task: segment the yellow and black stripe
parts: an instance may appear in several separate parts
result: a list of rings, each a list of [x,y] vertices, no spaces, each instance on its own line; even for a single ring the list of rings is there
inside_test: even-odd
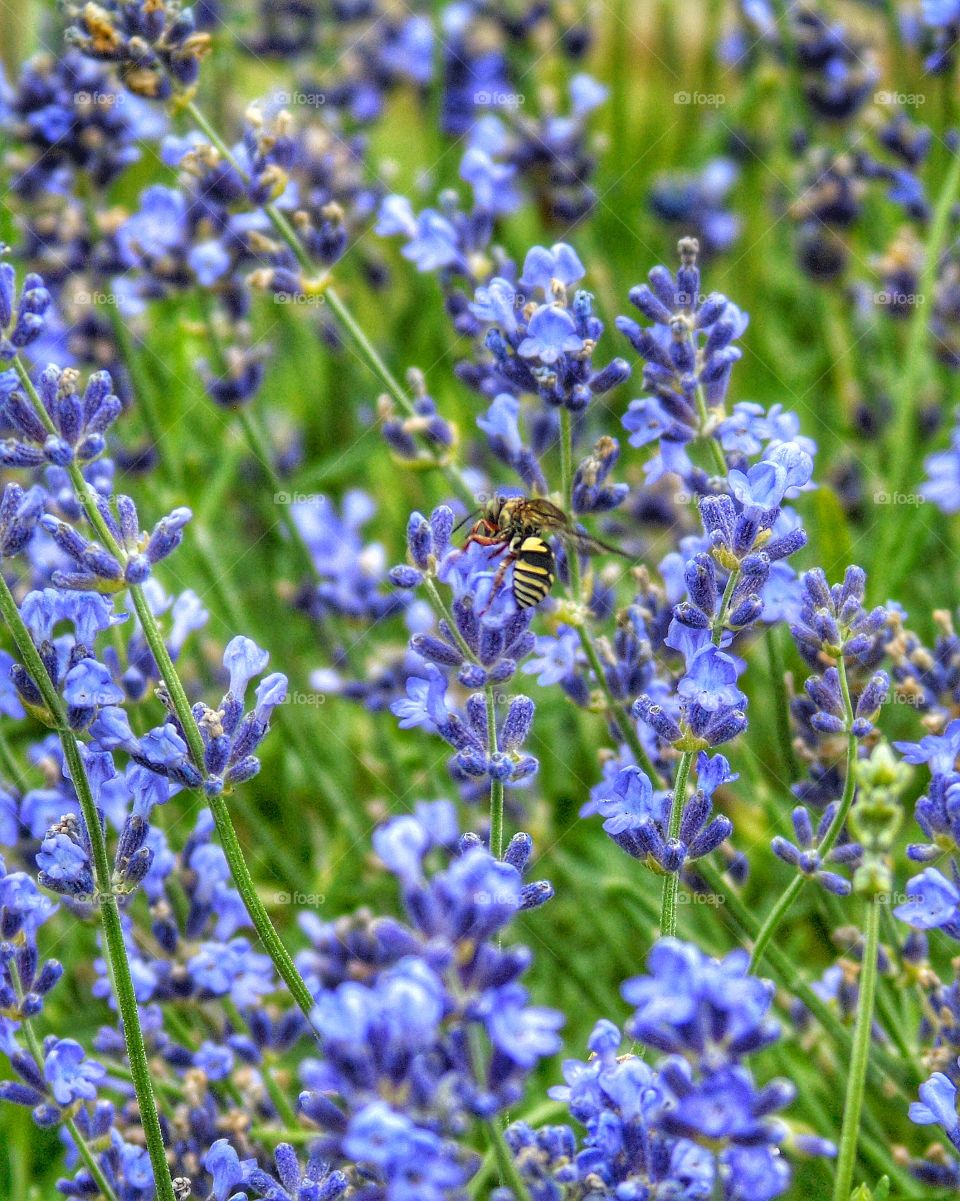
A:
[[[512,589],[514,598],[519,608],[531,607],[540,603],[548,594],[555,580],[555,561],[553,551],[543,539],[536,535],[527,535],[522,541],[516,553]]]

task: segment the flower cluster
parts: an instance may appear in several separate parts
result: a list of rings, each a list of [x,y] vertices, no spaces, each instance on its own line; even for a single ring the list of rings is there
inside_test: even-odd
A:
[[[568,1126],[535,1131],[521,1123],[507,1133],[517,1163],[535,1196],[558,1196],[565,1185],[578,1182],[597,1197],[667,1195],[702,1196],[721,1195],[729,1201],[769,1200],[786,1192],[791,1172],[779,1149],[788,1132],[773,1115],[792,1101],[793,1089],[783,1080],[758,1087],[743,1060],[779,1038],[779,1027],[767,1017],[773,995],[767,983],[746,974],[746,956],[735,953],[720,962],[677,940],[665,939],[656,944],[648,960],[650,974],[624,982],[623,995],[636,1009],[625,1030],[637,1041],[668,1056],[654,1067],[635,1053],[618,1055],[623,1035],[611,1021],[599,1021],[590,1039],[590,1061],[567,1060],[563,1066],[566,1085],[550,1090],[586,1132],[581,1143]],[[806,1150],[830,1156],[834,1148],[815,1139]]]
[[[109,0],[104,5],[90,4],[69,10],[74,23],[68,28],[67,39],[86,55],[95,60],[114,64],[127,87],[135,94],[151,100],[163,100],[170,96],[175,87],[189,87],[197,81],[201,62],[209,50],[209,35],[197,30],[192,9],[183,7],[175,0],[158,4],[139,0],[132,4]]]
[[[960,643],[949,611],[960,467],[953,389],[960,360],[960,166],[950,86],[960,24],[957,0],[917,0],[917,12],[711,3],[700,23],[663,4],[655,21],[570,1],[261,0],[243,15],[218,0],[69,0],[60,46],[16,64],[39,0],[22,0],[0,75],[0,172],[9,201],[0,266],[0,1124],[12,1191],[103,1201],[769,1201],[783,1195],[925,1199],[960,1186],[960,867]],[[903,833],[908,800],[921,833]]]
[[[610,795],[598,796],[597,807],[605,819],[602,827],[620,848],[661,872],[677,872],[688,863],[713,853],[732,832],[732,822],[724,815],[713,816],[713,794],[718,787],[737,778],[722,754],[710,758],[702,750],[696,759],[697,788],[692,797],[684,802],[676,838],[669,835],[671,809],[675,802],[671,793],[659,791],[655,794],[649,778],[636,766],[626,767],[616,775]]]
[[[631,403],[622,422],[631,435],[630,444],[639,447],[658,442],[658,455],[646,464],[650,483],[669,471],[693,487],[703,486],[703,473],[696,471],[688,455],[689,443],[698,438],[717,438],[717,416],[726,417],[723,407],[733,366],[742,356],[735,342],[745,331],[749,319],[721,293],[702,294],[698,262],[699,242],[687,237],[679,243],[681,266],[675,275],[662,265],[649,272],[649,283],[632,288],[629,300],[652,325],[644,327],[629,317],[617,317],[617,328],[626,336],[644,363],[642,381],[646,396]]]
[[[527,835],[515,835],[502,861],[495,860],[473,835],[458,840],[455,813],[447,802],[438,802],[386,823],[374,836],[374,847],[387,868],[399,879],[410,927],[387,922],[372,932],[379,949],[379,965],[361,981],[348,977],[318,992],[312,1019],[324,1057],[304,1063],[302,1074],[307,1087],[300,1097],[300,1111],[322,1131],[319,1145],[330,1164],[354,1163],[391,1197],[415,1180],[425,1196],[455,1195],[475,1171],[476,1163],[457,1146],[454,1137],[470,1119],[489,1120],[518,1100],[525,1076],[559,1047],[560,1013],[530,1004],[520,978],[530,960],[522,947],[500,948],[497,938],[519,910],[539,906],[553,894],[547,883],[521,883],[533,847]],[[448,866],[431,874],[425,872],[425,858],[438,849],[449,859]],[[388,1099],[404,1096],[409,1100],[401,1110]]]

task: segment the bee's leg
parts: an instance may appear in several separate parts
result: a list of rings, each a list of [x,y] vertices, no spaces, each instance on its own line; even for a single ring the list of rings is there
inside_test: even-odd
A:
[[[491,537],[475,533],[471,533],[464,542],[463,547],[464,551],[472,542],[483,546],[504,546],[505,540],[501,537]]]
[[[495,575],[491,589],[490,597],[487,603],[480,612],[479,616],[483,616],[489,609],[499,593],[503,585],[504,576],[509,565],[515,561],[516,556],[512,551],[505,556],[503,561],[499,566]]]

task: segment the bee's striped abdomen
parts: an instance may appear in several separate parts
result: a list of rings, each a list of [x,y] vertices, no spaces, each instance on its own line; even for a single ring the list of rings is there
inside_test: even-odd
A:
[[[555,559],[550,546],[537,535],[529,535],[524,537],[517,551],[513,571],[513,595],[518,607],[523,608],[534,606],[542,601],[548,594],[554,582]]]

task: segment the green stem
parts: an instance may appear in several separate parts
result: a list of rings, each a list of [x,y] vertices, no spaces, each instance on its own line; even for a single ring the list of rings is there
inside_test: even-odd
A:
[[[294,1000],[310,1023],[314,1000],[293,959],[280,938],[260,898],[246,862],[224,798],[219,795],[208,798],[220,841],[236,887],[265,949],[270,956],[278,973],[287,986]]]
[[[684,751],[679,761],[676,774],[668,830],[668,843],[678,839],[688,779],[695,752]],[[661,903],[660,932],[661,937],[674,937],[677,929],[677,901],[679,889],[679,872],[669,872],[664,877]]]
[[[576,628],[582,647],[607,703],[609,715],[617,727],[622,739],[627,743],[637,763],[656,785],[659,781],[659,775],[642,745],[631,719],[613,695],[590,632],[584,623],[578,623]],[[560,409],[561,489],[567,511],[572,512],[573,473],[572,468],[572,419],[570,411],[565,406]],[[571,599],[576,607],[581,603],[581,581],[576,547],[568,544],[566,548],[569,573]]]
[[[260,939],[295,1000],[309,1021],[313,1005],[313,998],[273,925],[258,895],[224,799],[220,795],[207,798],[235,884]],[[141,585],[130,584],[128,590],[145,638],[156,663],[171,704],[180,724],[194,764],[201,775],[205,774],[203,742],[182,682],[174,666],[162,634]],[[68,469],[76,494],[104,547],[122,563],[126,556],[93,500],[90,489],[74,462]],[[18,355],[13,364],[38,416],[54,432],[52,422],[34,388],[25,366]]]
[[[604,694],[610,717],[615,723],[622,738],[630,748],[637,762],[656,785],[659,780],[659,775],[640,741],[629,715],[625,713],[610,689],[596,646],[586,624],[577,624],[577,631],[582,647],[599,686]],[[572,495],[573,482],[572,461],[572,420],[570,412],[565,406],[560,409],[561,436],[560,440],[561,456],[561,490],[567,511],[571,513],[573,508]],[[576,547],[567,544],[567,560],[570,577],[570,592],[573,603],[578,607],[581,602],[581,581]]]
[[[560,420],[561,432],[560,445],[561,467],[561,491],[567,513],[573,513],[573,502],[572,491],[573,487],[572,444],[572,418],[570,410],[564,405],[560,409]]]
[[[415,406],[405,390],[397,380],[332,284],[326,281],[323,286],[323,294],[328,305],[352,343],[358,355],[396,403],[411,417],[417,416]],[[266,215],[303,270],[311,276],[318,269],[287,218],[274,204],[265,206]],[[186,100],[183,107],[224,159],[244,178],[245,173],[230,149],[211,124],[194,100]],[[473,492],[459,468],[452,464],[445,464],[438,462],[437,466],[464,498],[473,503]]]
[[[68,1115],[64,1119],[64,1123],[74,1142],[79,1154],[106,1201],[117,1201],[116,1196],[92,1150],[72,1117]],[[44,1059],[42,1047],[31,1020],[23,1017],[21,1024],[29,1050],[39,1071],[43,1072]],[[19,972],[15,970],[11,974],[12,982],[18,1001],[23,1002],[25,993]]]
[[[504,784],[502,780],[491,778],[490,789],[490,850],[496,859],[502,859],[504,848]],[[488,683],[485,688],[488,754],[492,757],[498,755],[498,747],[496,721],[496,701],[493,686]]]
[[[838,659],[838,670],[844,705],[847,731],[846,773],[843,792],[840,803],[828,828],[816,849],[816,853],[822,858],[826,856],[836,843],[848,815],[855,793],[855,767],[857,755],[857,739],[851,730],[854,714],[842,653]],[[771,939],[810,877],[798,872],[778,899],[765,920],[756,938],[751,957],[751,968],[755,969],[760,962]]]
[[[766,954],[767,965],[773,976],[783,988],[797,997],[831,1037],[842,1054],[849,1056],[852,1045],[851,1034],[830,1007],[798,974],[797,965],[774,944],[770,944]],[[758,934],[758,923],[751,910],[707,857],[697,862],[696,869],[713,891],[724,899],[723,910],[728,913],[745,940],[755,940]],[[872,1085],[879,1090],[886,1088],[892,1082],[902,1096],[906,1097],[922,1078],[911,1064],[904,1064],[878,1047],[875,1054],[876,1064],[868,1065],[868,1076]]]
[[[712,626],[712,641],[715,646],[720,647],[722,641],[725,624],[732,599],[740,574],[740,569],[736,568],[730,572],[726,583],[719,610]]]
[[[515,1201],[532,1201],[532,1200],[507,1144],[497,1117],[490,1117],[480,1121],[487,1136],[488,1143],[498,1166],[501,1184],[508,1183],[514,1195]],[[473,1022],[468,1029],[467,1038],[468,1054],[475,1079],[481,1085],[486,1076],[485,1062],[486,1056],[482,1028]]]
[[[64,1124],[72,1139],[83,1162],[97,1186],[105,1201],[117,1201],[116,1194],[109,1183],[92,1149],[77,1126],[75,1120],[71,1117],[66,1117]]]
[[[166,1107],[168,1113],[172,1113],[174,1107],[173,1102],[179,1103],[183,1097],[182,1088],[171,1080],[155,1076],[153,1080],[155,1092],[161,1099],[161,1106],[164,1094],[168,1099]],[[107,1073],[108,1079],[120,1080],[127,1084],[133,1084],[134,1080],[131,1072],[120,1064],[113,1063],[109,1065]]]
[[[112,871],[103,830],[76,736],[70,727],[62,700],[47,672],[5,579],[0,571],[0,612],[11,633],[25,667],[40,692],[60,741],[90,840],[99,911],[104,937],[104,948],[121,1022],[136,1093],[141,1122],[152,1166],[159,1201],[175,1201],[152,1084],[134,988],[124,940],[117,898],[113,890]]]
[[[507,1144],[503,1131],[495,1119],[486,1119],[483,1124],[499,1171],[501,1180],[507,1184],[516,1201],[532,1201],[530,1193],[520,1174],[519,1170]]]
[[[271,1065],[266,1060],[267,1052],[261,1065],[261,1074],[268,1094],[285,1128],[294,1131],[302,1129],[288,1098],[274,1077]],[[247,1025],[235,1002],[228,996],[223,999],[224,1012],[238,1032]]]
[[[765,635],[773,693],[775,700],[775,712],[777,733],[785,769],[790,783],[798,778],[799,772],[793,747],[789,708],[787,693],[785,665],[777,630],[769,626]]]
[[[723,450],[721,446],[708,430],[710,417],[703,387],[698,384],[695,394],[696,404],[700,425],[700,439],[708,444],[717,474],[722,477],[726,477],[728,468]]]
[[[490,779],[490,851],[498,859],[503,858],[504,842],[504,784],[502,780]],[[456,623],[443,600],[433,578],[426,576],[424,582],[429,600],[438,618],[443,621],[464,657],[473,664],[479,665],[477,658],[457,627]],[[496,699],[493,686],[487,683],[485,692],[488,755],[493,756],[499,753],[496,724]]]
[[[849,1201],[854,1171],[869,1056],[878,970],[877,966],[881,900],[875,897],[868,899],[865,929],[865,942],[860,979],[858,1003],[837,1164],[834,1193],[834,1201]]]
[[[429,576],[424,576],[424,584],[428,598],[438,618],[444,622],[460,651],[469,662],[478,665],[478,661],[472,650],[460,632],[452,615],[445,604],[433,578]]]
[[[252,1140],[270,1147],[275,1147],[278,1142],[286,1142],[298,1146],[307,1146],[317,1141],[317,1131],[304,1128],[291,1129],[264,1125],[256,1125],[250,1127],[247,1133]]]
[[[636,762],[650,778],[656,788],[661,782],[660,776],[640,740],[630,716],[614,696],[611,689],[597,651],[588,631],[584,626],[578,626],[577,630],[582,647],[607,703],[609,717],[615,725],[622,739],[628,746]]]

